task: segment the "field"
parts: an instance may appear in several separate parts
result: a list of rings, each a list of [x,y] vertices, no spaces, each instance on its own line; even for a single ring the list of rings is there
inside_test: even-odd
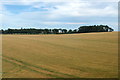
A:
[[[118,32],[108,32],[104,33],[94,33],[74,34],[61,34],[57,35],[53,34],[49,35],[3,35],[2,37],[3,65],[3,77],[6,78],[105,78],[116,78],[118,75]]]

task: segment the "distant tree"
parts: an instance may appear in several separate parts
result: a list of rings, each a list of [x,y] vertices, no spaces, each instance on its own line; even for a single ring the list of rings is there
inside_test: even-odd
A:
[[[67,33],[67,29],[62,29],[62,33],[65,34]]]
[[[115,30],[106,25],[93,25],[91,26],[82,26],[77,29],[72,30],[70,29],[71,30],[63,29],[59,28],[61,29],[39,29],[31,28],[27,29],[23,28],[19,29],[12,29],[8,28],[7,30],[0,30],[1,33],[2,31],[2,34],[68,34],[77,33],[81,33],[96,32],[111,32]]]
[[[78,33],[77,29],[75,29],[74,28],[73,33]]]
[[[52,29],[53,34],[58,34],[59,33],[59,29]]]
[[[106,32],[113,31],[113,29],[106,25],[95,25],[91,26],[82,26],[78,28],[78,32],[80,33],[93,32]]]
[[[70,29],[71,30],[68,30],[69,35],[70,34],[74,32]]]

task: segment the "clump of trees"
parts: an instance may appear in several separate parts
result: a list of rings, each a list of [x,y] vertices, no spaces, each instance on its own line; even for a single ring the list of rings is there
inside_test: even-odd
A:
[[[106,25],[94,25],[92,26],[82,26],[78,28],[80,30],[78,32],[82,33],[91,32],[110,32],[115,31],[113,29]]]
[[[0,30],[1,33],[2,31],[2,34],[69,34],[78,33],[82,33],[97,32],[110,32],[115,31],[113,29],[106,25],[93,25],[91,26],[82,26],[77,29],[72,30],[71,28],[70,30],[64,29],[38,29],[32,28],[26,29],[20,28],[22,29],[10,29],[10,28],[6,30]]]

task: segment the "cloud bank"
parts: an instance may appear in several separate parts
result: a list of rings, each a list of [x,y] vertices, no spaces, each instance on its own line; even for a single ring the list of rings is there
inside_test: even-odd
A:
[[[61,25],[64,27],[63,25],[67,25],[70,27],[74,25],[84,25],[101,24],[107,24],[111,26],[116,30],[117,30],[117,20],[118,12],[117,0],[103,0],[99,1],[91,0],[74,0],[72,3],[71,0],[67,1],[63,0],[56,0],[58,1],[52,0],[44,0],[46,1],[40,0],[10,0],[12,1],[7,0],[5,1],[1,0],[2,3],[0,3],[0,18],[2,18],[3,29],[4,28],[13,27],[14,25],[14,28],[20,28],[21,26],[28,27],[32,26],[35,27],[40,28],[44,28],[45,26],[49,27],[50,24],[54,29],[55,25]]]

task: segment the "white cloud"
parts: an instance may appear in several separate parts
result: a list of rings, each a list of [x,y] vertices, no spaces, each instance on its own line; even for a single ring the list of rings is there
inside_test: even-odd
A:
[[[107,6],[103,8],[96,8],[94,7],[93,9],[92,5],[94,4],[86,3],[67,3],[65,4],[56,6],[57,9],[55,10],[53,10],[52,14],[55,14],[51,16],[53,17],[57,17],[66,16],[79,16],[77,17],[82,16],[116,16],[117,14],[117,9],[112,6]]]
[[[17,24],[18,26],[21,25],[26,25],[24,24],[28,25],[29,23],[29,25],[34,23],[35,24],[42,24],[40,23],[47,24],[82,24],[87,22],[83,21],[85,22],[81,22],[77,21],[79,17],[80,18],[83,19],[85,17],[94,17],[92,18],[100,16],[103,17],[107,17],[105,16],[109,17],[113,16],[113,17],[117,16],[117,8],[112,5],[107,5],[103,7],[94,7],[92,2],[95,2],[99,4],[101,2],[111,2],[111,1],[115,2],[118,0],[103,0],[99,1],[91,0],[87,1],[89,0],[75,0],[72,2],[69,0],[70,1],[61,0],[59,0],[64,3],[63,4],[59,4],[51,5],[57,9],[51,9],[51,8],[47,6],[53,3],[51,3],[53,0],[49,1],[50,3],[45,3],[45,1],[46,1],[49,2],[46,0],[44,1],[42,0],[13,0],[9,1],[9,0],[4,1],[2,0],[4,2],[0,4],[1,6],[2,4],[2,9],[4,10],[2,15],[1,13],[0,15],[4,18],[3,23],[4,24]],[[49,11],[36,11],[22,12],[19,14],[14,14],[5,9],[4,6],[5,4],[14,5],[28,5],[35,8],[41,8],[41,6],[46,6],[42,9],[45,9]],[[71,20],[74,18],[73,23]],[[59,1],[54,1],[56,0],[53,1],[60,3],[59,2]],[[38,2],[43,2],[41,3]],[[0,10],[1,12],[1,8]]]
[[[66,24],[87,24],[85,23],[63,23]]]
[[[2,2],[23,2],[27,3],[38,2],[118,2],[120,0],[18,0],[20,1],[16,0],[0,0]]]
[[[68,2],[66,3],[73,2],[71,3],[78,2],[84,2],[82,3],[91,2],[119,2],[119,0],[0,0],[1,4],[5,4],[16,5],[30,5],[37,8],[38,6],[39,8],[39,4],[36,4],[40,2],[46,3],[47,2],[51,3],[56,2]]]

